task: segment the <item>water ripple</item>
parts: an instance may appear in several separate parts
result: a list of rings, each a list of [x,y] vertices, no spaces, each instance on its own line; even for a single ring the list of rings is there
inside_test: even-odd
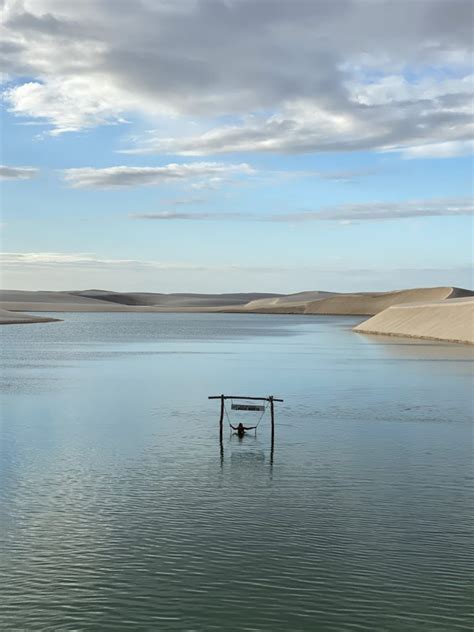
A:
[[[8,334],[2,417],[0,428],[0,630],[97,631],[246,631],[251,632],[471,630],[472,544],[472,478],[467,352],[449,346],[398,344],[368,345],[327,319],[301,322],[290,317],[230,319],[236,331],[225,333],[226,317],[182,320],[173,331],[171,316],[143,321],[115,315],[109,323],[79,315],[75,341],[68,341],[73,322],[50,328],[44,340],[30,327],[22,340],[20,327]],[[217,430],[217,405],[205,399],[216,388],[235,384],[243,390],[258,383],[263,393],[276,388],[286,400],[278,409],[276,442],[271,455],[268,423],[242,441],[226,432],[221,455]],[[164,327],[159,344],[156,322]],[[437,365],[429,359],[449,359]]]

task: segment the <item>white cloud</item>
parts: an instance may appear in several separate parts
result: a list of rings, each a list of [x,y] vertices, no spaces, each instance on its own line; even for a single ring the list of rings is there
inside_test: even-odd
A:
[[[66,182],[75,188],[102,188],[129,187],[149,185],[158,185],[173,182],[189,182],[195,185],[204,186],[214,186],[229,179],[250,176],[256,173],[254,169],[245,163],[237,164],[227,164],[211,162],[197,162],[181,164],[173,163],[160,167],[139,167],[117,166],[99,169],[90,167],[65,169],[63,175]]]
[[[40,252],[16,253],[0,253],[0,263],[4,269],[11,268],[55,268],[59,267],[68,268],[95,269],[109,268],[116,270],[124,269],[133,270],[142,269],[173,272],[237,272],[241,271],[254,272],[277,272],[285,268],[274,266],[248,266],[228,263],[216,265],[184,262],[166,262],[148,260],[104,258],[91,253],[74,253]]]
[[[437,99],[451,95],[472,95],[474,84],[474,74],[468,74],[462,77],[456,78],[443,77],[442,80],[431,76],[408,80],[403,75],[387,75],[367,83],[354,82],[350,87],[351,97],[356,102],[369,106],[429,100]],[[469,112],[472,101],[466,103],[464,111]]]
[[[376,174],[376,169],[360,169],[358,170],[337,171],[319,172],[307,172],[306,175],[303,171],[301,175],[316,176],[322,179],[342,183],[353,183],[359,179]]]
[[[413,200],[398,202],[373,202],[353,204],[344,204],[332,207],[323,208],[319,210],[271,216],[273,221],[296,222],[319,221],[376,221],[426,217],[468,216],[474,214],[474,201],[470,199],[432,199],[430,200]]]
[[[69,265],[132,265],[138,262],[134,260],[122,259],[109,259],[99,258],[92,254],[88,253],[68,253],[46,252],[8,253],[0,253],[0,262],[5,266],[25,265],[30,266]]]
[[[11,81],[3,95],[15,115],[46,121],[57,134],[126,120],[136,114],[161,121],[173,121],[173,132],[154,134],[128,148],[132,151],[197,155],[241,151],[281,152],[391,150],[421,155],[422,147],[464,142],[472,137],[472,103],[473,79],[471,66],[473,6],[471,0],[421,0],[411,3],[390,1],[342,0],[337,2],[236,0],[173,2],[161,0],[117,3],[118,0],[82,0],[76,3],[59,0],[4,0],[3,64]],[[197,132],[189,134],[190,121],[197,122]]]
[[[4,165],[0,165],[0,180],[26,180],[34,178],[38,174],[38,169],[31,167],[15,167]]]
[[[471,94],[459,94],[455,104],[444,103],[436,99],[432,101],[420,95],[418,99],[401,103],[394,101],[388,103],[368,105],[351,102],[339,107],[324,109],[314,100],[307,99],[283,106],[278,114],[244,117],[238,124],[219,126],[198,134],[173,137],[150,135],[137,143],[131,153],[166,153],[187,156],[196,156],[238,152],[294,153],[317,152],[336,152],[365,150],[410,152],[412,147],[418,148],[449,145],[469,151],[472,147],[468,144],[474,132],[473,103]]]
[[[188,212],[166,211],[158,211],[160,212],[142,213],[135,213],[130,215],[131,218],[136,219],[167,221],[185,220],[194,221],[223,221],[238,220],[251,221],[259,218],[258,214],[253,214],[242,212],[214,212]]]
[[[419,146],[414,146],[403,149],[403,156],[408,159],[425,158],[444,158],[460,156],[473,153],[474,147],[474,141],[470,140],[465,141],[453,141],[449,142],[428,144]]]
[[[13,113],[54,122],[54,129],[50,132],[54,135],[65,132],[72,132],[99,125],[126,122],[115,106],[118,95],[116,91],[107,86],[107,80],[101,90],[94,92],[90,90],[89,80],[81,77],[74,77],[66,79],[51,79],[46,83],[30,82],[6,89],[4,93],[4,98],[10,105],[10,109]]]
[[[170,206],[178,206],[201,205],[206,203],[206,199],[202,197],[191,197],[187,198],[178,198],[166,199],[162,201]]]
[[[130,216],[135,219],[166,221],[249,221],[295,223],[326,221],[334,221],[344,225],[362,221],[376,221],[428,217],[467,216],[474,214],[474,202],[470,199],[434,199],[430,200],[414,200],[398,202],[371,202],[355,204],[346,204],[330,207],[324,207],[314,211],[295,212],[280,214],[267,214],[255,212],[190,212],[160,211],[152,213],[135,213]]]

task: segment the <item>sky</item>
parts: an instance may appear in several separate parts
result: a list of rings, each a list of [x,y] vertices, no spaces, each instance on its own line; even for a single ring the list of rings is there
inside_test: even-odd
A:
[[[61,0],[0,0],[2,15],[0,54],[4,71],[1,84],[1,287],[30,290],[108,289],[118,291],[191,292],[296,292],[305,290],[380,291],[419,286],[453,285],[472,289],[473,237],[473,10],[470,0]]]

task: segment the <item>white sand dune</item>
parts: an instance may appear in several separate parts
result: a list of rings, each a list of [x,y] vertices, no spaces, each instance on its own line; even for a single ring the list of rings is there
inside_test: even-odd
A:
[[[341,294],[328,292],[311,291],[288,295],[275,295],[251,293],[221,294],[169,294],[147,293],[122,293],[103,290],[95,290],[64,292],[37,292],[0,290],[0,308],[14,311],[101,312],[144,311],[238,311],[262,313],[342,314],[357,315],[373,315],[392,305],[423,301],[442,300],[473,295],[470,291],[449,287],[437,287],[433,288],[419,288],[389,292]]]
[[[418,288],[387,292],[349,294],[336,296],[307,305],[304,313],[313,314],[337,314],[360,315],[371,315],[376,314],[391,306],[422,301],[432,301],[443,300],[472,295],[472,292],[451,287]]]
[[[155,311],[189,311],[193,309],[197,311],[215,311],[219,308],[225,308],[235,306],[244,306],[250,301],[271,298],[280,295],[259,293],[201,294],[120,293],[103,290],[94,290],[63,292],[0,290],[0,308],[15,311],[104,312],[113,312],[136,311],[140,312]]]
[[[327,296],[322,296],[316,300],[308,300],[299,302],[285,303],[284,299],[271,305],[260,306],[254,304],[252,311],[256,311],[264,313],[293,313],[331,315],[373,315],[393,305],[423,301],[442,300],[465,296],[472,296],[474,292],[451,287],[436,287],[432,288],[418,288],[387,292],[365,293],[331,294]],[[250,305],[246,305],[245,310],[247,311]]]
[[[0,309],[7,310],[17,313],[34,311],[35,312],[79,313],[96,312],[118,313],[123,312],[148,313],[199,313],[228,312],[234,311],[235,306],[217,305],[193,305],[189,306],[185,305],[138,305],[116,304],[112,302],[102,301],[85,301],[84,303],[54,302],[12,302],[2,301],[0,304]]]
[[[251,301],[246,304],[244,308],[247,311],[252,311],[266,309],[285,309],[286,307],[293,308],[298,308],[302,306],[306,306],[308,303],[335,295],[335,293],[320,291],[307,291],[288,295],[278,296],[270,298],[263,298]]]
[[[57,322],[59,319],[48,317],[43,317],[30,314],[9,312],[9,311],[0,308],[0,324],[29,324],[38,323]]]
[[[417,303],[402,305],[395,305],[388,308],[355,327],[354,331],[361,333],[421,338],[474,344],[474,297]]]
[[[97,300],[136,306],[173,307],[213,307],[239,305],[245,305],[254,300],[270,300],[281,295],[274,294],[254,293],[199,294],[193,293],[179,293],[169,294],[138,292],[122,293],[98,290],[89,290],[91,291],[72,292],[75,296],[88,297]]]
[[[0,302],[0,308],[17,312],[27,312],[31,311],[40,312],[125,312],[136,311],[140,312],[153,311],[157,311],[152,308],[145,306],[132,306],[110,303],[99,301],[86,301],[74,303],[54,301],[48,302],[10,302],[4,301]]]
[[[75,304],[79,305],[100,302],[88,297],[84,297],[68,292],[40,291],[1,290],[0,291],[0,305],[2,306],[7,303],[30,304],[44,303],[55,304]]]

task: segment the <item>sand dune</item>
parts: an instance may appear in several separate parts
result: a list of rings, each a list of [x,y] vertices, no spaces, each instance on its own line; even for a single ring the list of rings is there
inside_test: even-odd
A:
[[[80,303],[69,303],[53,302],[49,303],[7,302],[0,302],[0,309],[18,313],[34,311],[34,312],[81,313],[98,313],[102,312],[107,313],[177,313],[198,313],[229,312],[233,311],[233,306],[180,306],[167,305],[163,306],[129,305],[109,303],[105,301],[101,301]]]
[[[0,304],[2,308],[5,303],[26,303],[30,304],[43,303],[49,303],[54,304],[58,303],[75,304],[81,305],[91,303],[91,301],[95,302],[95,299],[78,295],[68,292],[40,291],[3,290],[0,290]]]
[[[0,308],[16,312],[25,312],[29,311],[44,312],[127,312],[136,311],[140,312],[153,311],[157,311],[152,308],[145,306],[130,306],[99,301],[87,301],[74,303],[54,301],[50,302],[13,302],[1,301]]]
[[[320,291],[307,291],[288,295],[282,295],[269,298],[262,298],[250,301],[245,305],[244,309],[247,311],[252,311],[264,309],[283,309],[287,307],[292,308],[297,308],[304,306],[313,301],[320,300],[335,295],[335,293]]]
[[[324,300],[308,304],[304,313],[313,314],[333,314],[370,315],[376,314],[390,306],[421,301],[432,301],[450,299],[462,296],[471,296],[472,292],[451,287],[435,287],[431,288],[419,288],[379,293],[365,293],[334,296]]]
[[[280,295],[264,293],[197,294],[122,293],[103,290],[92,290],[64,292],[0,290],[0,308],[15,311],[97,312],[134,311],[144,312],[151,311],[189,311],[193,309],[197,311],[216,311],[216,309],[237,306],[244,306],[250,301],[272,298]]]
[[[361,333],[390,335],[397,336],[422,338],[474,344],[474,297],[445,300],[392,306],[355,327],[354,331]]]
[[[315,300],[304,301],[299,303],[278,303],[273,306],[256,307],[252,310],[264,313],[290,313],[336,315],[373,315],[393,305],[423,301],[442,300],[465,296],[472,296],[474,292],[451,287],[435,287],[433,288],[419,288],[389,292],[365,293],[335,294]]]
[[[58,319],[47,317],[43,317],[30,314],[20,313],[14,313],[0,308],[0,324],[27,324],[53,322],[60,320]]]
[[[98,290],[91,290],[71,293],[76,296],[85,297],[93,299],[126,305],[137,306],[184,307],[213,307],[238,305],[242,306],[247,304],[256,300],[271,300],[282,295],[263,293],[237,293],[215,294],[178,293],[172,294],[150,293],[139,292],[123,293],[113,292]]]
[[[442,300],[465,296],[472,296],[473,292],[450,287],[435,287],[404,290],[390,292],[342,294],[328,292],[310,291],[287,295],[248,293],[220,294],[194,294],[122,293],[103,290],[94,290],[63,292],[33,292],[4,290],[0,291],[0,308],[15,311],[53,311],[62,312],[87,311],[110,312],[119,311],[228,311],[264,313],[339,314],[358,315],[373,315],[392,305],[423,301]]]

